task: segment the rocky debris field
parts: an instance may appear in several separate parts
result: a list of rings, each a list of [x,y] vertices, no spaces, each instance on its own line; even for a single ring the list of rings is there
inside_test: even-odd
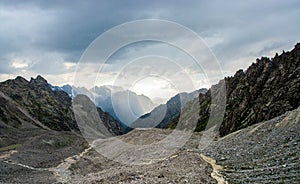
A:
[[[34,129],[27,129],[23,128],[15,132],[15,136],[18,143],[10,146],[1,147],[0,152],[0,183],[54,183],[58,180],[53,169],[63,161],[67,157],[75,155],[83,151],[87,146],[86,141],[81,137],[79,137],[70,132],[66,132],[46,131],[38,128]],[[11,135],[9,134],[10,129],[6,129],[6,135]]]
[[[46,152],[51,151],[49,147],[50,139],[55,142],[54,138],[48,135],[42,136],[34,142],[36,146],[32,146],[31,149],[19,148],[15,151],[0,152],[0,183],[107,183],[111,184],[120,183],[221,183],[300,183],[300,139],[299,135],[300,125],[300,108],[273,119],[257,124],[233,133],[221,138],[215,139],[209,146],[204,149],[198,148],[202,133],[194,133],[186,144],[169,156],[155,160],[149,161],[142,149],[133,152],[137,159],[141,159],[143,162],[136,165],[120,163],[107,158],[94,150],[105,146],[107,140],[100,142],[95,142],[93,146],[85,149],[75,150],[71,147],[63,147],[56,153],[52,156]],[[158,143],[171,134],[173,130],[153,129],[138,129],[117,138],[127,144],[138,145],[149,145]],[[131,158],[130,150],[120,149],[120,152],[115,156]],[[37,161],[29,158],[31,152]],[[155,150],[154,155],[164,150]],[[44,152],[42,151],[41,146],[44,146]],[[63,154],[60,158],[58,153]],[[38,143],[40,139],[43,143]],[[62,156],[69,155],[68,158]],[[79,145],[80,141],[75,143]],[[173,148],[171,144],[169,148]]]
[[[76,150],[76,145],[83,143],[70,135],[75,141],[73,146],[63,145],[65,135],[52,133],[54,135],[40,135],[16,150],[4,151],[0,152],[0,183],[119,183],[241,183],[300,183],[300,139],[299,135],[300,125],[300,108],[273,119],[256,124],[213,141],[209,146],[204,149],[198,148],[202,133],[194,133],[186,144],[178,150],[174,147],[177,151],[165,157],[149,160],[143,149],[132,152],[121,148],[119,153],[112,156],[131,159],[133,153],[137,159],[143,160],[136,165],[120,163],[107,158],[94,150],[105,146],[110,141],[95,142],[93,146],[85,149]],[[129,133],[118,137],[123,143],[134,145],[150,145],[158,143],[170,135],[173,130],[155,129],[136,129]],[[154,156],[166,150],[155,150]],[[62,146],[58,149],[54,148],[56,146]],[[168,148],[173,148],[170,144]],[[56,152],[51,154],[51,150]],[[58,137],[62,139],[54,139]]]
[[[83,149],[84,145],[78,146],[82,149],[74,149],[79,145],[84,143],[79,139],[75,139],[70,133],[69,137],[74,139],[74,144],[63,144],[68,141],[67,136],[60,133],[51,133],[54,135],[35,135],[36,137],[15,150],[4,151],[0,152],[0,183],[217,183],[211,176],[212,170],[211,165],[202,159],[201,154],[185,149],[179,150],[170,155],[159,160],[144,160],[145,164],[132,165],[116,162],[103,156],[90,147]],[[135,130],[118,138],[126,143],[138,145],[155,144],[170,134],[173,130],[151,129]],[[129,156],[130,151],[121,150],[119,154]],[[137,151],[137,158],[143,158],[144,152]],[[164,150],[156,150],[157,153]]]
[[[198,148],[202,133],[194,133],[186,144],[177,152],[165,158],[151,164],[137,165],[127,165],[112,161],[102,156],[93,149],[88,152],[76,162],[71,165],[69,169],[72,174],[68,182],[77,183],[165,183],[300,183],[300,138],[299,134],[300,130],[300,108],[273,119],[263,122],[214,140],[206,149]],[[149,129],[143,129],[134,131],[120,137],[121,140],[127,143],[139,145],[152,144],[156,143],[170,135],[171,130]],[[126,151],[121,151],[119,155],[127,155]]]
[[[238,131],[220,139],[212,144],[202,152],[206,155],[216,159],[218,164],[222,165],[223,169],[222,173],[230,183],[300,183],[300,108],[296,109],[296,110],[288,112],[283,115],[268,121],[263,122]]]
[[[155,158],[149,159],[143,148],[136,148],[136,150],[119,149],[118,156],[122,158],[124,154],[128,159],[132,159],[132,163],[137,163],[137,165],[122,163],[111,160],[100,154],[94,149],[90,150],[74,163],[67,169],[72,172],[67,183],[150,183],[217,183],[211,176],[212,170],[212,166],[201,158],[201,154],[190,150],[184,149],[177,150],[172,154],[165,157],[156,156],[167,150],[152,150]],[[154,129],[138,129],[117,138],[125,143],[135,145],[146,145],[155,144],[169,136],[172,131],[170,130]],[[102,141],[100,145],[93,145],[96,149],[106,144]],[[135,162],[134,158],[143,160],[141,162]]]
[[[75,164],[72,165],[70,169],[73,173],[72,177],[70,178],[69,183],[107,183],[111,184],[120,183],[126,184],[133,183],[175,183],[216,183],[216,181],[211,178],[212,167],[201,158],[199,153],[181,151],[164,160],[151,164],[135,166],[122,164],[109,160],[93,150]]]

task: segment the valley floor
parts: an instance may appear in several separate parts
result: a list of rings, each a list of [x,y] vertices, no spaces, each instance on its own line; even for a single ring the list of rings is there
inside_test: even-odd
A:
[[[91,148],[87,148],[82,150],[53,166],[46,167],[47,164],[38,164],[28,163],[15,152],[0,152],[0,182],[5,183],[129,183],[218,183],[226,183],[300,183],[300,114],[300,108],[271,120],[254,125],[231,134],[217,140],[204,149],[198,148],[198,143],[202,133],[195,133],[184,147],[177,152],[168,157],[161,160],[140,165],[129,165],[109,160]],[[169,135],[172,130],[150,129],[144,129],[142,130],[135,130],[127,134],[120,137],[123,141],[134,144],[150,144],[158,141]],[[131,154],[124,151],[118,154],[122,155]],[[37,152],[37,150],[32,150],[32,152]]]

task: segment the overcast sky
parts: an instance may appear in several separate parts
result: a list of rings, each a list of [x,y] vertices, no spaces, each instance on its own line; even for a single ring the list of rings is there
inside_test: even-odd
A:
[[[202,1],[198,0],[184,1],[173,1],[169,0],[161,1],[106,0],[93,1],[75,0],[71,1],[41,0],[32,1],[0,0],[0,81],[20,75],[28,79],[39,74],[43,76],[51,83],[55,85],[72,84],[76,65],[87,47],[101,34],[115,26],[130,21],[144,19],[162,19],[176,22],[196,32],[207,44],[220,63],[224,75],[232,75],[239,68],[245,69],[257,58],[263,56],[272,57],[276,52],[280,53],[284,50],[290,50],[300,39],[300,0],[283,1],[261,0]],[[189,60],[185,55],[166,44],[145,42],[127,46],[121,49],[111,57],[97,80],[96,85],[113,84],[113,80],[121,69],[119,63],[127,63],[137,58],[149,55],[159,55],[165,58],[171,58],[184,66]],[[179,91],[173,84],[168,83],[168,79],[150,77],[143,80],[139,80],[129,88],[139,93],[143,93],[153,98],[157,96],[168,97]],[[186,64],[186,70],[191,71],[190,75],[196,82],[196,88],[209,87],[201,74],[189,69],[193,68],[192,64]],[[168,75],[179,80],[184,78],[176,72],[171,75],[173,68],[166,65],[162,65]],[[97,63],[88,63],[84,71],[86,73],[98,72]],[[96,82],[87,82],[85,86],[89,88]],[[153,86],[159,89],[154,90]]]

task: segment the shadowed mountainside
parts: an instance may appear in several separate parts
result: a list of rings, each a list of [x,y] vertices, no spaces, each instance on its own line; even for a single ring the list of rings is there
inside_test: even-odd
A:
[[[300,45],[299,42],[291,52],[284,52],[280,55],[276,54],[274,58],[270,59],[265,57],[256,60],[246,71],[240,70],[236,72],[234,76],[225,78],[226,90],[226,106],[225,115],[220,128],[220,135],[224,136],[230,133],[246,127],[278,116],[286,112],[298,108],[300,101]],[[201,131],[205,130],[210,115],[211,95],[211,89],[209,89],[207,93],[203,94],[200,93],[198,98],[200,111],[198,111],[199,115],[196,131]],[[189,107],[183,108],[183,114],[187,114],[194,110]],[[172,121],[166,123],[170,129],[170,127],[174,128],[177,122]],[[215,89],[218,89],[220,84],[211,86]]]
[[[146,114],[142,116],[134,122],[133,121],[132,127],[135,128],[150,128],[154,127],[159,128],[167,128],[170,123],[171,122],[178,121],[178,118],[182,110],[186,105],[188,103],[193,100],[197,98],[199,94],[203,94],[207,92],[207,91],[208,90],[203,88],[192,92],[190,93],[180,93],[176,95],[169,100],[168,100],[166,104],[162,104],[155,108],[149,113]]]
[[[17,129],[25,126],[29,128],[32,127],[48,130],[63,131],[69,131],[79,133],[79,129],[77,125],[72,107],[72,102],[68,94],[62,91],[53,91],[45,79],[38,75],[37,78],[29,81],[21,77],[17,77],[16,79],[10,80],[0,83],[0,119],[3,123],[2,126],[8,129]],[[100,118],[108,129],[115,135],[125,134],[125,132],[120,123],[112,118],[109,114],[102,111],[101,109],[97,108],[98,113]],[[14,138],[4,132],[2,132],[6,140]]]

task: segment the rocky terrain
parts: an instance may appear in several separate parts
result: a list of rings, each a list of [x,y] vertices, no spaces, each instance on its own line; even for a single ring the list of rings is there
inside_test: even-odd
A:
[[[92,149],[75,163],[71,165],[69,169],[72,173],[72,174],[68,181],[70,183],[147,183],[217,183],[214,179],[210,177],[212,170],[210,164],[203,160],[200,155],[201,154],[184,149],[177,152],[167,157],[156,160],[149,160],[144,156],[143,149],[137,151],[135,156],[138,158],[144,157],[144,163],[140,165],[130,165],[121,163],[108,159],[94,150]],[[119,137],[120,140],[135,145],[143,145],[152,144],[166,138],[171,131],[166,131],[158,129],[136,129],[125,135]],[[124,150],[119,153],[122,158],[122,155],[128,156],[129,159],[133,157],[127,154],[132,154],[132,152]],[[161,154],[161,150],[155,150],[157,155]],[[96,150],[101,145],[95,145]]]
[[[217,164],[222,165],[223,169],[221,173],[224,175],[226,180],[230,183],[300,183],[300,122],[300,108],[289,112],[270,120],[256,124],[236,132],[230,134],[213,143],[208,147],[203,150],[198,151],[217,160]]]
[[[57,180],[54,173],[50,168],[54,168],[62,162],[67,157],[75,155],[83,151],[88,145],[84,139],[70,132],[63,132],[44,130],[37,128],[31,128],[29,129],[24,127],[18,130],[2,129],[1,127],[1,136],[7,135],[7,131],[3,134],[2,130],[9,131],[15,138],[16,143],[0,148],[0,183],[55,183]],[[0,125],[3,125],[1,121]]]
[[[203,133],[195,132],[184,146],[173,154],[167,157],[152,161],[145,159],[145,163],[141,165],[133,165],[123,164],[109,159],[95,151],[99,146],[104,146],[102,144],[92,146],[96,149],[91,148],[87,148],[82,154],[77,154],[66,159],[55,167],[28,169],[34,177],[41,178],[42,176],[52,180],[48,181],[63,183],[300,183],[300,176],[299,170],[300,161],[300,138],[299,134],[300,128],[300,107],[273,119],[253,125],[241,130],[220,138],[216,139],[207,147],[198,147]],[[173,131],[169,129],[167,130],[155,129],[136,129],[125,135],[118,137],[119,140],[134,145],[145,145],[154,144],[168,137]],[[143,151],[138,151],[136,157],[144,157]],[[118,155],[126,155],[132,153],[123,150]],[[162,150],[156,150],[159,155]]]
[[[254,124],[271,119],[285,113],[287,111],[295,109],[299,106],[300,100],[300,43],[298,43],[292,51],[284,52],[280,55],[276,54],[275,57],[270,59],[265,57],[258,59],[245,71],[241,70],[237,71],[235,75],[231,77],[226,77],[224,81],[226,85],[226,107],[224,119],[222,121],[220,129],[220,135],[224,136],[230,133]],[[215,85],[204,94],[199,94],[199,106],[199,118],[196,131],[201,131],[205,130],[210,114],[211,97],[212,89],[215,91],[221,88],[223,81],[220,81],[220,83]],[[177,123],[172,120],[164,123],[173,129]],[[192,109],[188,108],[181,110],[185,113],[189,113]]]

